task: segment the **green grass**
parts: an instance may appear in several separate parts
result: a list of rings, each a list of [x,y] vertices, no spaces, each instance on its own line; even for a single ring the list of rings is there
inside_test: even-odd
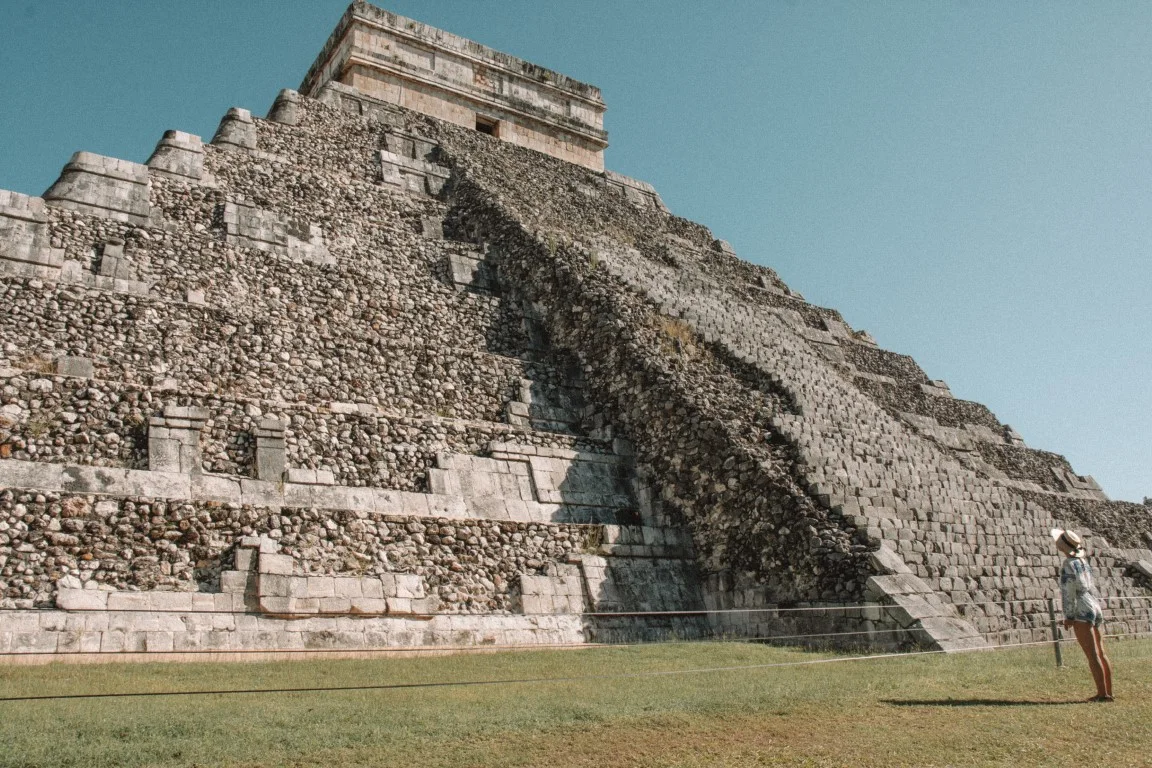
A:
[[[939,655],[709,673],[484,686],[340,692],[187,696],[0,703],[0,766],[422,766],[684,766],[984,766],[1075,765],[1143,766],[1152,761],[1152,641],[1111,643],[1118,699],[1114,704],[1077,703],[1093,692],[1084,659],[1066,647],[1067,668],[1055,669],[1049,647],[951,656]],[[136,691],[328,686],[599,675],[810,660],[834,655],[752,645],[714,643],[436,657],[267,663],[0,667],[0,696]]]

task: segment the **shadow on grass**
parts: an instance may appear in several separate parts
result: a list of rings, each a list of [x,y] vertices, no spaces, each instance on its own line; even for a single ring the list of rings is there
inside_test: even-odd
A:
[[[1024,700],[975,698],[973,699],[909,699],[899,700],[893,699],[881,700],[881,703],[897,706],[951,707],[991,706],[996,707],[1039,706],[1059,706],[1083,703],[1083,700]]]

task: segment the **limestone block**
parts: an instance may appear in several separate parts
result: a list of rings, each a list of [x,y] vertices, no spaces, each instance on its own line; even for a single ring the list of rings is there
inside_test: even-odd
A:
[[[449,252],[448,257],[448,268],[453,284],[457,291],[471,290],[488,293],[494,292],[495,282],[491,269],[484,259],[482,254],[475,252]]]
[[[387,611],[388,614],[411,614],[415,612],[412,598],[390,597],[386,599]]]
[[[286,596],[260,596],[258,603],[261,612],[275,614],[292,614],[296,612],[295,598],[291,598]]]
[[[938,607],[932,605],[922,597],[911,595],[896,595],[891,598],[895,607],[883,609],[904,628],[921,619],[940,615],[941,611]]]
[[[149,468],[155,471],[191,474],[199,474],[203,471],[200,456],[200,432],[209,415],[207,410],[199,407],[186,407],[166,406],[162,416],[152,416],[149,422]]]
[[[187,592],[168,592],[157,591],[143,593],[150,609],[158,611],[193,611],[193,593]]]
[[[107,610],[109,592],[97,590],[71,589],[62,588],[57,590],[56,603],[57,607],[63,610]]]
[[[296,596],[290,596],[289,609],[293,614],[315,614],[320,612],[321,608],[321,599]]]
[[[293,558],[289,555],[284,555],[261,553],[258,559],[258,569],[261,574],[290,575],[294,573],[294,563]]]
[[[294,126],[299,123],[299,118],[301,95],[296,91],[289,89],[282,89],[279,93],[268,114],[267,119],[273,122]]]
[[[254,121],[249,110],[232,107],[226,114],[222,120],[211,143],[225,148],[251,151],[257,149],[257,134]]]
[[[508,500],[495,497],[478,497],[466,496],[465,500],[471,517],[494,520],[510,520],[508,509]]]
[[[305,225],[299,222],[289,221],[285,227],[286,233],[284,237],[287,255],[290,260],[321,265],[334,265],[338,262],[327,249],[323,231],[318,225],[312,224]]]
[[[135,592],[113,591],[108,594],[108,611],[131,611],[136,612],[154,610],[149,595],[142,592]]]
[[[174,130],[168,130],[164,134],[147,163],[151,170],[181,178],[199,181],[204,178],[204,151],[201,137],[196,135]]]
[[[390,573],[386,573],[379,576],[382,585],[383,595],[386,597],[392,597],[396,596],[396,574]]]
[[[258,593],[261,598],[268,597],[295,597],[294,590],[296,578],[288,575],[261,572],[258,581]]]
[[[930,644],[944,651],[955,652],[987,647],[988,643],[969,623],[956,618],[938,616],[925,618],[920,621],[919,625],[931,640]]]
[[[351,597],[349,611],[354,614],[381,615],[388,613],[388,601],[382,598],[376,597],[365,597]]]
[[[869,578],[866,584],[866,592],[871,598],[886,597],[908,594],[929,594],[934,591],[921,579],[911,574],[896,574],[884,576],[874,576]]]
[[[99,267],[99,275],[102,277],[131,282],[136,281],[138,276],[133,261],[124,254],[124,241],[119,238],[113,238],[104,244],[101,250],[101,257]]]
[[[221,573],[221,591],[227,593],[235,593],[242,594],[247,592],[250,574],[247,570],[237,570],[235,571],[225,571]]]
[[[316,470],[305,468],[289,468],[285,470],[283,478],[285,482],[304,485],[315,485],[317,482]]]
[[[919,386],[922,392],[929,395],[947,398],[954,398],[947,385],[943,380],[935,380],[928,384],[920,384]]]
[[[324,597],[319,599],[319,611],[323,613],[338,613],[345,614],[350,612],[352,606],[351,599],[347,597],[335,596],[330,597]]]
[[[87,152],[76,152],[63,170],[59,178],[45,194],[44,199],[48,204],[138,225],[147,225],[150,212],[148,168],[143,165]]]
[[[286,426],[282,421],[273,417],[264,417],[255,431],[256,443],[256,473],[258,478],[265,481],[278,482],[283,478],[286,467],[286,449],[284,439],[284,433]]]
[[[56,359],[56,370],[59,375],[72,376],[82,378],[92,378],[94,374],[94,367],[92,362],[89,358],[73,356],[66,356]]]
[[[426,216],[421,218],[422,234],[426,239],[439,240],[444,239],[443,222],[443,217]]]
[[[306,592],[305,596],[311,598],[322,598],[333,597],[335,586],[333,577],[325,576],[313,576],[307,578]]]
[[[393,594],[397,597],[404,598],[423,598],[425,595],[425,591],[422,577],[417,574],[393,574],[395,581],[395,590]]]
[[[408,492],[389,492],[382,495],[391,500],[393,505],[397,505],[399,513],[406,515],[419,516],[425,516],[429,514],[428,495]],[[382,500],[380,495],[377,495],[377,510],[389,509],[380,505]],[[395,510],[395,506],[391,508]]]
[[[284,504],[284,497],[279,488],[279,482],[272,482],[259,480],[241,479],[240,483],[241,489],[241,503],[255,506],[278,507]]]
[[[358,578],[336,577],[333,584],[334,594],[337,597],[346,597],[348,598],[359,597],[363,596],[362,579]],[[374,579],[375,582],[379,583],[378,579]]]
[[[553,606],[551,596],[547,595],[531,594],[523,594],[520,599],[522,613],[530,615],[535,614],[551,614],[553,610]]]
[[[883,575],[900,574],[911,574],[910,570],[904,560],[886,544],[882,544],[876,551],[870,553],[869,558],[872,568],[877,572]]]
[[[458,496],[462,495],[458,473],[453,471],[435,468],[429,468],[427,474],[430,491],[434,494],[438,494],[448,496]]]

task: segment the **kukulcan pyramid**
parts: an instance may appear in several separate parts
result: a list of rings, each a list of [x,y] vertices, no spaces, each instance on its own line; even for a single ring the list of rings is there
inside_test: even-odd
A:
[[[521,645],[837,633],[840,641],[886,648],[960,649],[1049,638],[1046,607],[1059,563],[1047,530],[1068,525],[1084,532],[1114,632],[1148,632],[1151,566],[1152,516],[1146,506],[1112,501],[1059,455],[1031,448],[985,406],[956,398],[907,356],[884,350],[831,309],[810,305],[770,269],[745,262],[705,227],[670,214],[653,186],[603,169],[605,106],[598,88],[358,1],[349,7],[298,90],[282,90],[265,119],[231,108],[211,141],[175,130],[163,134],[146,165],[78,151],[41,198],[0,190],[0,654],[75,654],[346,650],[423,645]]]

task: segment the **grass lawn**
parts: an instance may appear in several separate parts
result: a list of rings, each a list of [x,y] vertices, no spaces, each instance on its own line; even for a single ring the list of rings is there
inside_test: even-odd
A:
[[[1117,679],[1115,704],[1076,703],[1093,693],[1085,662],[1074,646],[1064,649],[1068,667],[1055,669],[1050,647],[948,656],[937,655],[679,675],[482,686],[331,692],[0,702],[0,766],[420,766],[597,766],[967,766],[1008,765],[1148,766],[1152,758],[1152,641],[1110,643]],[[734,643],[697,644],[436,657],[267,663],[0,667],[0,696],[137,691],[328,686],[599,675],[810,660],[834,655]]]

